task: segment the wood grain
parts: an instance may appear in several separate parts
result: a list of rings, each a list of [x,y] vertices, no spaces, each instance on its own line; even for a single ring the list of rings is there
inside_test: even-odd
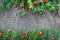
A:
[[[18,12],[19,9],[17,8],[15,9],[13,8],[9,10],[5,9],[0,10],[0,29],[10,29],[16,31],[21,27],[22,28],[25,30],[33,28],[38,28],[39,29],[43,27],[47,27],[60,28],[60,9],[55,12],[51,12],[47,10],[46,11],[46,12],[42,14],[33,12],[30,10],[29,10],[25,16],[21,16]]]

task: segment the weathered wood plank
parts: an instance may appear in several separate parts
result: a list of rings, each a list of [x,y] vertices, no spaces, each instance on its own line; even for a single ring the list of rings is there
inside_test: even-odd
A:
[[[35,28],[48,27],[54,27],[59,28],[60,24],[60,18],[57,14],[56,16],[56,13],[52,13],[47,10],[46,11],[44,14],[37,13],[33,13],[30,9],[25,16],[20,16],[19,12],[18,14],[18,9],[12,9],[10,10],[0,10],[0,29],[8,29],[15,30],[15,31],[19,28],[21,27],[25,29],[23,30],[26,30],[30,28],[31,30],[31,28]]]
[[[34,16],[38,24],[38,28],[44,27],[48,27],[49,25],[48,21],[45,15],[46,14],[34,13]]]
[[[22,28],[27,29],[31,28],[29,29],[33,28],[37,28],[37,23],[34,17],[32,12],[30,11],[31,12],[27,12],[27,15],[22,17],[21,15],[20,18],[20,27],[24,27]]]
[[[54,27],[55,21],[54,23],[54,19],[50,12],[49,12],[47,9],[45,13],[47,20],[48,18],[48,21],[50,25],[50,27]]]

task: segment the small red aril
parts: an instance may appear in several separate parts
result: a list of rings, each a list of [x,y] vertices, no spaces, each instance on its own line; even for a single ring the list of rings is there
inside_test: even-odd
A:
[[[42,33],[44,32],[39,32],[40,35],[44,34]]]
[[[20,36],[21,39],[25,38],[24,37],[24,35]]]
[[[0,32],[0,38],[2,36],[2,32]]]
[[[47,1],[47,0],[43,0],[45,4]]]
[[[24,7],[24,4],[20,4],[20,7]]]
[[[27,12],[29,8],[27,7],[24,8]]]
[[[53,40],[54,40],[54,37],[50,38]]]
[[[32,2],[35,4],[33,5],[37,5],[37,1]]]

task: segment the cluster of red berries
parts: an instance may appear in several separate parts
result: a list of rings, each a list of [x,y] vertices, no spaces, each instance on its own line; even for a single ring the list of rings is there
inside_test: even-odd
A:
[[[30,8],[27,7],[24,7],[24,4],[20,4],[20,7],[23,8],[23,6],[26,11]],[[36,1],[34,1],[33,4],[36,5],[39,3]],[[16,8],[17,7],[14,3],[13,7]],[[46,1],[48,0],[43,0],[44,3],[48,2]]]
[[[36,5],[39,3],[36,1],[34,1],[33,4]],[[44,3],[48,2],[46,1],[48,0],[43,0]]]
[[[23,39],[26,37],[23,35],[21,35],[20,38]],[[27,35],[29,33],[25,32],[23,33]],[[31,36],[28,36],[28,38],[31,38]]]
[[[25,39],[23,38],[26,36],[22,35],[20,37],[21,39]],[[43,35],[43,32],[39,32],[39,35]],[[23,33],[27,35],[28,33],[27,32]],[[28,37],[31,38],[31,36]]]
[[[28,7],[24,7],[24,4],[20,4],[20,7],[23,8],[23,6],[26,11],[29,9]]]
[[[24,39],[25,37],[26,36],[22,35],[18,38]],[[43,35],[43,32],[41,31],[40,30],[39,35]],[[51,40],[55,40],[55,39],[52,35]],[[2,32],[0,32],[0,37],[2,37]],[[25,32],[23,33],[27,35],[29,33]],[[31,36],[28,37],[31,38]]]

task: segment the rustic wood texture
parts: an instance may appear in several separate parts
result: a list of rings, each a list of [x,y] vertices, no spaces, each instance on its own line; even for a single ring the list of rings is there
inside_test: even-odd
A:
[[[10,10],[4,9],[0,10],[0,29],[10,29],[15,31],[19,29],[17,28],[21,28],[20,27],[24,29],[25,30],[33,28],[38,28],[39,29],[43,27],[47,27],[60,28],[60,7],[59,10],[55,11],[57,12],[49,12],[47,9],[46,12],[44,14],[36,13],[35,13],[30,10],[29,10],[25,16],[21,16],[18,12],[19,9],[18,8],[14,9],[15,8],[11,9],[8,9]]]

